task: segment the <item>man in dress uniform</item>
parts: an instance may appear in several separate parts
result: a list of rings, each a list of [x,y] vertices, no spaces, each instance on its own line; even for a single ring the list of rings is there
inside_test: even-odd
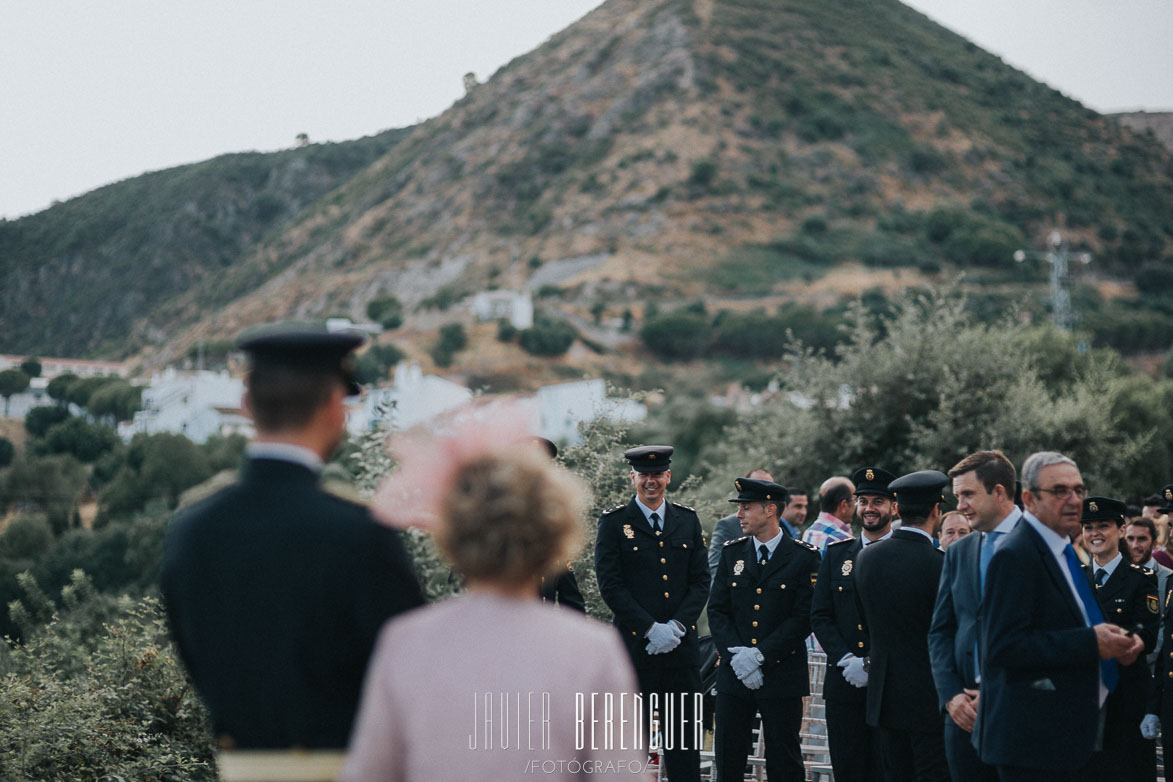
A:
[[[975,720],[979,702],[978,640],[980,636],[980,606],[985,573],[998,543],[1019,521],[1022,512],[1014,505],[1016,476],[1013,464],[999,451],[980,451],[963,458],[948,472],[959,510],[975,532],[960,539],[946,551],[929,637],[929,647],[940,708],[943,713],[946,756],[953,782],[997,781],[997,769],[981,762],[972,741]]]
[[[1122,536],[1126,507],[1121,500],[1095,496],[1084,499],[1082,517],[1083,539],[1093,557],[1092,570],[1098,604],[1106,619],[1139,636],[1144,643],[1146,652],[1154,647],[1159,621],[1159,602],[1155,573],[1131,560],[1122,553]],[[1103,750],[1094,760],[1100,777],[1132,782],[1153,782],[1156,777],[1155,744],[1141,735],[1139,727],[1145,715],[1152,687],[1152,679],[1146,659],[1142,656],[1130,664],[1120,666],[1118,684],[1105,703]]]
[[[223,749],[345,748],[369,657],[380,626],[390,617],[424,602],[410,561],[396,532],[375,522],[364,507],[325,493],[317,486],[321,467],[343,438],[345,421],[344,397],[359,390],[351,374],[353,351],[363,340],[358,335],[288,325],[259,328],[237,340],[250,359],[244,403],[257,428],[238,482],[181,511],[171,522],[166,538],[162,585],[174,639],[210,714],[218,742]]]
[[[803,696],[810,694],[805,640],[810,633],[810,605],[820,557],[811,545],[799,543],[780,529],[779,515],[785,488],[774,482],[744,478],[736,480],[738,514],[745,536],[724,544],[709,601],[708,614],[713,637],[722,659],[718,671],[714,745],[719,780],[738,780],[742,777],[756,714],[761,712],[768,779],[801,782],[806,778],[799,742]]]
[[[641,446],[625,451],[636,496],[629,503],[604,512],[599,519],[595,551],[595,567],[600,594],[611,611],[635,667],[644,702],[644,721],[650,720],[653,694],[658,702],[668,776],[674,782],[699,781],[699,737],[694,729],[701,719],[698,641],[695,625],[705,605],[709,586],[709,574],[700,522],[693,509],[664,499],[670,480],[671,446]]]
[[[864,467],[853,474],[858,514],[862,525],[861,537],[829,544],[825,550],[812,600],[811,624],[814,634],[827,655],[828,664],[824,680],[823,691],[831,763],[836,782],[881,782],[885,777],[879,739],[867,723],[866,710],[868,673],[864,670],[869,648],[856,596],[855,563],[862,549],[886,538],[891,534],[892,506],[889,485],[895,476],[879,467]]]
[[[723,545],[729,541],[743,536],[738,515],[734,513],[719,520],[715,525],[709,541],[708,554],[708,561],[711,577],[715,577]],[[745,478],[773,482],[773,475],[763,468],[757,468],[746,473]],[[783,529],[795,537],[795,531],[783,525]]]
[[[1079,531],[1085,489],[1079,469],[1071,459],[1053,451],[1032,454],[1022,466],[1024,517],[998,545],[987,570],[982,601],[979,652],[981,683],[975,737],[981,761],[997,767],[1000,781],[1064,781],[1088,779],[1092,756],[1102,737],[1101,706],[1118,679],[1118,663],[1129,664],[1143,651],[1143,640],[1103,621],[1088,573],[1069,542]]]
[[[1156,526],[1151,518],[1140,517],[1129,520],[1125,527],[1125,540],[1128,546],[1131,561],[1154,571],[1157,578],[1157,594],[1163,603],[1163,597],[1167,592],[1168,577],[1173,571],[1154,559],[1153,552],[1157,538]],[[1162,647],[1164,618],[1162,614],[1155,646],[1145,657],[1151,669],[1155,666],[1158,655]]]
[[[858,558],[857,593],[870,646],[867,704],[867,723],[879,729],[890,780],[925,782],[950,779],[944,749],[943,727],[934,686],[927,639],[943,562],[943,553],[933,545],[932,536],[938,525],[947,476],[933,469],[908,474],[891,482],[888,487],[895,497],[901,525],[888,539],[867,547]]]

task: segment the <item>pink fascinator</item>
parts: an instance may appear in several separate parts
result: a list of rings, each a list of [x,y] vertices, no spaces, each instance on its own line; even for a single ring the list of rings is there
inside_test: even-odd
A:
[[[532,412],[515,403],[497,403],[488,405],[466,407],[447,422],[440,431],[412,431],[391,436],[388,447],[399,467],[383,481],[372,498],[371,511],[379,521],[398,529],[413,527],[428,529],[438,521],[443,500],[450,490],[459,470],[470,462],[512,449],[533,447]]]

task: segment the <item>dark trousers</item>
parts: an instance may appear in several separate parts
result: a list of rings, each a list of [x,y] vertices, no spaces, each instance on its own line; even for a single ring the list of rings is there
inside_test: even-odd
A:
[[[866,723],[866,702],[836,702],[826,701],[825,712],[830,756],[835,782],[885,782],[884,763],[879,740],[874,729]]]
[[[951,717],[946,714],[944,718],[944,739],[948,766],[953,782],[998,782],[998,773],[996,767],[985,764],[980,759],[972,743],[972,734],[958,727]]]
[[[756,715],[761,712],[764,737],[766,761],[766,776],[772,782],[803,782],[805,775],[799,740],[803,706],[802,698],[798,696],[783,698],[749,698],[719,693],[717,697],[714,745],[719,782],[740,782],[743,777]]]
[[[694,713],[694,695],[700,692],[701,684],[698,667],[679,668],[643,668],[636,671],[640,689],[644,699],[644,718],[646,727],[652,717],[651,694],[657,694],[660,705],[661,732],[665,735],[664,763],[668,778],[672,782],[700,782],[700,745],[694,742],[692,731],[688,730],[685,736],[680,735],[680,724],[691,725],[700,715]],[[676,734],[671,742],[666,739],[669,727],[666,723],[670,716],[674,724],[671,728]],[[673,706],[671,715],[666,708],[670,700]],[[680,709],[682,693],[684,708]]]
[[[943,733],[939,731],[918,732],[887,729],[880,728],[883,745],[883,752],[888,765],[888,778],[896,782],[949,782],[950,778],[945,754]]]
[[[997,769],[999,782],[1091,782],[1096,778],[1088,767],[1075,770],[1046,770],[999,766]]]

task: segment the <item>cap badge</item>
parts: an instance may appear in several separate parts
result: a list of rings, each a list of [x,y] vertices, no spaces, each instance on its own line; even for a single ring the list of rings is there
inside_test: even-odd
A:
[[[626,523],[623,527],[623,532],[626,538],[633,539],[635,535],[631,525]]]
[[[1098,506],[1096,502],[1093,501],[1089,503],[1089,510],[1093,512],[1098,512]]]
[[[1165,494],[1166,500],[1173,501],[1173,489],[1166,489]]]
[[[875,476],[874,471],[870,468],[866,470],[865,477],[868,481],[874,480]]]
[[[650,460],[655,460],[656,456],[656,454],[655,453],[651,453],[646,457]]]
[[[844,577],[850,575],[853,569],[853,564],[852,560],[846,560],[842,565],[841,569],[841,573]]]
[[[735,480],[735,487],[739,492],[742,490],[742,486],[740,480]]]
[[[744,572],[745,566],[744,560],[739,560],[734,564],[733,571],[733,575],[740,575]]]

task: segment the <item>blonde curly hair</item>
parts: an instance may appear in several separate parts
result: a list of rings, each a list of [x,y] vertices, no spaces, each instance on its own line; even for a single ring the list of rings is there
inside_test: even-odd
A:
[[[435,533],[436,544],[455,569],[471,580],[485,580],[520,584],[547,574],[581,544],[581,515],[587,497],[584,485],[570,473],[554,465],[544,453],[528,444],[475,458],[460,466],[440,506],[440,518]]]

